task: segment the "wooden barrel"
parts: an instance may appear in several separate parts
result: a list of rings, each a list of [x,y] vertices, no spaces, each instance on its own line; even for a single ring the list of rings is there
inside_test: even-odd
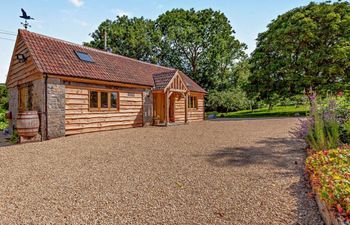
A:
[[[38,133],[39,127],[39,120],[38,113],[35,111],[24,111],[26,112],[18,113],[17,116],[16,125],[17,131],[19,136],[26,137],[33,137]]]

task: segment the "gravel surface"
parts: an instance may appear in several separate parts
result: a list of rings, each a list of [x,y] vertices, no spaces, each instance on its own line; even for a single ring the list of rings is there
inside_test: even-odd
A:
[[[304,179],[303,163],[305,158],[304,144],[288,137],[290,128],[296,125],[297,119],[265,119],[214,121],[208,121],[179,126],[138,128],[73,136],[44,142],[4,147],[0,147],[0,224],[240,224],[267,224],[308,224],[317,225],[322,224],[317,208]]]

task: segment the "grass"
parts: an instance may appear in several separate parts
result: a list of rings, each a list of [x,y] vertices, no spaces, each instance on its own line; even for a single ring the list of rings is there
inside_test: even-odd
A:
[[[301,116],[305,116],[309,108],[308,106],[274,106],[272,110],[268,110],[268,108],[262,108],[253,110],[253,111],[249,110],[245,110],[233,112],[223,113],[212,112],[208,112],[207,115],[212,114],[216,114],[218,118],[219,117],[224,118],[240,118],[261,117],[292,117],[297,115]]]

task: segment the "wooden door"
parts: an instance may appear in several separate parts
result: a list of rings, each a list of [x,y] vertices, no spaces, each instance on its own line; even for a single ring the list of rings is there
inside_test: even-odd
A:
[[[171,122],[175,122],[175,96],[173,93],[170,97],[169,106],[169,121]]]

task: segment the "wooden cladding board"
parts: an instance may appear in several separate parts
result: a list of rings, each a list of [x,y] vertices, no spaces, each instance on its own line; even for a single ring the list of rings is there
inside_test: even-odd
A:
[[[188,108],[188,121],[190,122],[199,121],[203,121],[204,119],[204,96],[202,95],[196,95],[198,100],[198,108]],[[185,99],[182,95],[178,95],[175,99],[175,122],[185,122]]]
[[[200,121],[204,120],[204,96],[202,95],[194,95],[197,97],[198,101],[198,108],[189,108],[188,111],[188,116],[189,122]]]
[[[185,122],[185,98],[181,95],[177,95],[175,98],[175,122]]]
[[[26,45],[23,40],[19,38],[16,43],[13,56],[12,56],[10,64],[10,69],[8,75],[7,82],[7,86],[9,87],[13,87],[17,85],[23,84],[34,80],[40,79],[44,78],[43,77],[42,73],[38,70],[34,63],[32,56],[29,53],[29,51]],[[17,54],[23,54],[27,58],[25,62],[19,62],[16,57]]]
[[[85,133],[91,132],[111,130],[124,128],[139,127],[143,126],[143,106],[142,93],[133,93],[133,95],[129,95],[127,91],[119,91],[119,102],[120,104],[119,111],[89,111],[89,90],[78,87],[66,87],[65,96],[65,131],[66,135]]]

